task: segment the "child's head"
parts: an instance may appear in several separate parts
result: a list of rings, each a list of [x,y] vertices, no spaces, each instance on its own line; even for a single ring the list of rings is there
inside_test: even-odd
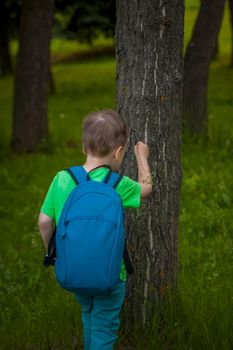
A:
[[[128,131],[127,126],[124,120],[114,111],[105,109],[100,111],[94,112],[88,115],[85,119],[83,123],[82,144],[85,154],[89,155],[96,158],[103,158],[105,159],[109,157],[109,160],[114,159],[120,164],[123,158],[124,150],[128,137]]]

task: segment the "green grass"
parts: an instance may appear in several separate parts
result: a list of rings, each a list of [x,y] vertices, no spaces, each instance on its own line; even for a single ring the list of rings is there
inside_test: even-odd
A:
[[[35,154],[16,156],[9,149],[11,125],[13,80],[11,76],[0,80],[1,131],[0,140],[1,153],[0,188],[1,246],[0,269],[1,326],[0,331],[1,349],[82,349],[80,309],[73,297],[59,288],[55,280],[52,270],[42,267],[42,258],[45,251],[38,235],[37,220],[39,210],[50,181],[57,171],[63,168],[84,161],[80,147],[82,118],[89,112],[98,108],[115,106],[115,63],[113,59],[100,59],[93,61],[53,66],[57,92],[49,100],[49,122],[50,136],[48,144],[44,144],[44,151]],[[180,266],[178,295],[168,298],[163,328],[159,330],[159,322],[157,314],[148,330],[138,330],[129,334],[123,329],[121,333],[120,347],[130,345],[133,349],[216,350],[230,350],[233,344],[232,321],[233,299],[233,227],[232,218],[233,192],[232,165],[233,141],[233,97],[232,92],[233,70],[229,67],[230,57],[228,12],[226,10],[220,36],[220,52],[218,60],[212,62],[209,83],[209,142],[204,145],[200,142],[191,143],[188,137],[184,135],[182,158],[183,176],[180,216],[179,245],[179,262]],[[191,27],[198,9],[196,1],[188,0],[186,8],[186,43],[191,33]],[[69,52],[71,43],[64,43],[63,49]],[[59,47],[58,42],[53,42],[54,47]]]
[[[78,52],[89,50],[93,48],[97,48],[101,46],[107,47],[113,45],[113,40],[114,39],[110,38],[98,37],[100,38],[95,39],[91,45],[87,43],[81,43],[77,41],[73,40],[65,41],[63,39],[57,38],[52,40],[51,45],[51,51],[53,55],[59,54],[57,55],[64,54],[62,55],[68,54],[71,52],[80,51]]]
[[[96,49],[100,48],[104,49],[112,47],[114,43],[112,38],[106,38],[102,36],[98,38],[94,39],[92,44],[86,43],[82,43],[78,41],[73,39],[71,40],[65,40],[62,38],[57,38],[59,37],[54,38],[51,42],[50,50],[51,58],[54,59],[59,57],[61,59],[71,54],[76,53],[82,53],[86,52],[87,53]],[[10,48],[11,54],[13,57],[13,61],[15,64],[18,48],[18,44],[19,46],[18,40],[12,40],[10,44]]]

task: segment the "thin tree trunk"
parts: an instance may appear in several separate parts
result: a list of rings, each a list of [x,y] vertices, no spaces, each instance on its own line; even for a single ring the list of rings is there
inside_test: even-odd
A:
[[[14,108],[13,131],[13,138],[12,142],[13,148],[17,151],[34,151],[42,140],[46,138],[47,134],[47,106],[48,84],[49,60],[49,46],[51,34],[53,11],[53,0],[23,0],[22,7],[20,29],[20,42],[18,58],[15,81]]]
[[[215,50],[214,48],[212,56],[211,59],[211,61],[213,61],[217,59],[218,59],[219,51],[219,44],[217,39],[217,42],[215,46]]]
[[[54,95],[56,92],[56,88],[54,78],[51,67],[50,66],[49,64],[48,79],[48,85],[49,95]]]
[[[179,208],[179,201],[181,182],[181,165],[180,161],[181,143],[181,107],[183,72],[183,29],[184,5],[183,0],[144,0],[131,1],[117,0],[116,48],[117,68],[117,108],[119,113],[126,121],[131,128],[130,151],[122,168],[124,173],[135,179],[137,178],[137,169],[133,149],[134,142],[140,139],[146,142],[150,148],[149,165],[150,163],[154,184],[153,194],[142,205],[138,213],[132,212],[127,215],[127,226],[128,244],[133,260],[135,272],[128,280],[128,316],[130,322],[143,321],[144,324],[149,321],[158,304],[167,294],[169,289],[176,289],[177,273],[177,243]]]
[[[5,1],[0,1],[0,76],[4,76],[4,75],[12,73],[12,64],[10,55],[9,44],[8,24],[7,19],[7,15],[5,7]]]
[[[191,40],[188,46],[185,57],[183,105],[183,111],[184,123],[191,135],[199,134],[204,136],[208,136],[208,123],[207,100],[208,73],[209,67],[216,45],[218,35],[223,15],[225,0],[202,0],[200,9],[194,28]]]

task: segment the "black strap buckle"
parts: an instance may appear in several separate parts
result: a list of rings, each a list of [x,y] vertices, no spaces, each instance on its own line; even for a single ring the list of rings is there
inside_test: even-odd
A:
[[[134,268],[131,261],[128,251],[126,244],[126,241],[125,243],[123,257],[125,265],[127,272],[129,275],[133,274],[134,270]]]

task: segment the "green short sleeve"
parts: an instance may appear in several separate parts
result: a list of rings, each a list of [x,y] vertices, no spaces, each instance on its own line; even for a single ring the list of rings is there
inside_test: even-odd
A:
[[[49,188],[43,203],[40,211],[44,214],[45,214],[53,219],[55,219],[55,213],[54,196],[54,188],[55,178],[54,178]]]
[[[136,208],[140,207],[140,206],[141,184],[133,180],[126,176],[123,176],[123,177],[116,189],[122,200],[122,203],[125,208]]]
[[[57,224],[58,223],[60,215],[62,211],[64,205],[69,195],[75,186],[74,182],[66,171],[61,171],[57,173],[57,174],[54,178],[50,186],[40,211],[45,214],[49,216],[55,220]]]

